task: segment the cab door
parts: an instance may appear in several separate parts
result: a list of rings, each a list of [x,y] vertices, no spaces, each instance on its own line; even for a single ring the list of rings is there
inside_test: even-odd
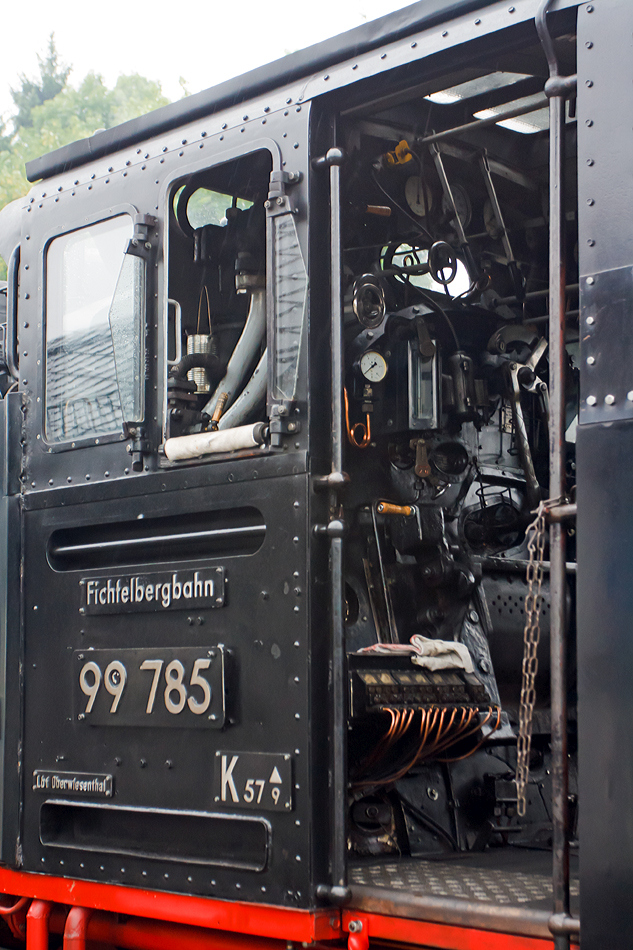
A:
[[[71,173],[81,184],[48,183],[52,197],[31,203],[28,252],[22,260],[23,321],[29,324],[21,375],[27,400],[24,499],[24,767],[22,847],[25,869],[202,894],[299,904],[311,901],[309,884],[323,846],[309,840],[313,774],[309,766],[311,686],[306,555],[309,512],[306,413],[307,221],[296,186],[308,169],[284,172],[280,133],[213,147],[197,126]],[[294,139],[307,142],[307,108]]]

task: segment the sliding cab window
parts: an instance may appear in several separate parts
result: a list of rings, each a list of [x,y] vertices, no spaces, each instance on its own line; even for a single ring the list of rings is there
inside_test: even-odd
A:
[[[50,443],[66,443],[90,438],[121,434],[123,423],[141,418],[143,413],[144,316],[145,306],[145,262],[129,253],[134,230],[132,217],[123,214],[59,236],[50,242],[46,256],[46,376],[45,433]]]
[[[267,344],[266,281],[267,243],[265,202],[267,198],[271,168],[270,152],[260,151],[201,172],[175,183],[172,193],[169,262],[169,294],[170,302],[168,403],[166,425],[166,439],[234,428],[265,420]],[[197,455],[197,442],[188,454],[187,442],[183,454],[173,455],[179,444],[167,442],[167,457],[179,460]]]

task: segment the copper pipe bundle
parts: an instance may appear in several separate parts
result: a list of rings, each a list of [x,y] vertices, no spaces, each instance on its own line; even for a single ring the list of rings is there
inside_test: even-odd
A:
[[[458,756],[438,759],[438,753],[447,750],[458,742],[478,732],[496,716],[490,735],[499,728],[501,717],[501,707],[488,707],[482,722],[479,716],[480,710],[474,707],[443,707],[434,706],[418,709],[396,709],[384,706],[383,711],[390,715],[391,721],[388,729],[361,768],[360,775],[366,775],[370,768],[384,759],[387,752],[410,731],[416,713],[420,715],[418,734],[414,752],[396,772],[384,777],[353,782],[355,787],[392,784],[400,779],[417,764],[433,758],[443,762],[453,762],[466,758],[478,750],[488,736],[483,737],[473,748]]]

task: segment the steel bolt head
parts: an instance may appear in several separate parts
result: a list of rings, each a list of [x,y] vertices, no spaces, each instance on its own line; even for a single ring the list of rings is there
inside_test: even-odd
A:
[[[592,407],[596,405],[597,401],[596,397],[593,395],[589,395],[586,400],[587,405]]]
[[[627,393],[627,401],[633,402],[633,390],[632,390]]]
[[[591,366],[595,365],[596,360],[594,356],[589,356],[586,361],[587,365]]]
[[[610,405],[614,405],[616,401],[615,395],[611,394],[607,394],[605,397],[605,404]]]
[[[591,326],[594,325],[595,321],[595,318],[591,316],[589,316],[586,321],[587,325]]]

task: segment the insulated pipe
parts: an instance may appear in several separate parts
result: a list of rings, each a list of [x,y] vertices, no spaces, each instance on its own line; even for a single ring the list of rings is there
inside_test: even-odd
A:
[[[211,431],[176,437],[166,440],[164,447],[165,455],[171,461],[179,461],[196,458],[211,454],[225,453],[243,449],[251,449],[265,443],[267,432],[267,427],[265,423],[257,423],[219,431]]]
[[[49,940],[49,921],[53,904],[47,901],[33,900],[26,916],[26,950],[48,950]]]
[[[251,300],[248,315],[243,329],[231,356],[224,376],[217,386],[212,396],[205,406],[203,411],[212,416],[218,399],[221,393],[228,393],[227,406],[231,405],[265,337],[266,327],[266,290],[254,290],[251,295]]]
[[[229,410],[221,416],[217,428],[221,430],[239,426],[265,397],[267,388],[267,350],[265,350],[251,378],[240,395],[235,401]]]
[[[63,941],[63,950],[86,950],[86,944],[88,927],[91,916],[94,909],[76,906],[70,910],[65,922]]]
[[[549,383],[550,417],[549,421],[550,499],[562,499],[565,494],[565,373],[566,368],[565,333],[565,215],[564,211],[565,125],[565,84],[555,82],[558,76],[558,66],[554,45],[546,23],[546,15],[552,0],[543,0],[535,18],[536,28],[548,61],[550,75],[549,88],[555,90],[549,100],[550,231],[549,236]],[[554,917],[570,917],[569,878],[568,809],[566,624],[566,532],[562,523],[553,521],[550,525],[550,587],[551,717],[553,864],[552,876]],[[569,934],[557,932],[554,936],[555,950],[570,950]]]

